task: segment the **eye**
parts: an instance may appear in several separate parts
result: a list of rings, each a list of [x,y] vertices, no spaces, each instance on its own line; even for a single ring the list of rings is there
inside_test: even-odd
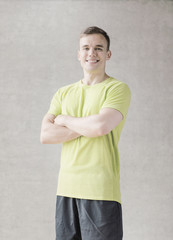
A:
[[[95,49],[95,50],[102,51],[102,48],[98,48],[100,47],[96,48]]]
[[[83,48],[83,49],[88,51],[89,49],[90,48],[87,47]]]

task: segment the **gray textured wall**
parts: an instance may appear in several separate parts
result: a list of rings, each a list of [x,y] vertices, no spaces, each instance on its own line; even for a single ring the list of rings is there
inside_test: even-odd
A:
[[[127,83],[132,91],[132,99],[126,124],[123,130],[119,145],[121,165],[121,186],[125,240],[171,240],[173,236],[173,211],[172,202],[173,196],[172,151],[173,85],[172,80],[173,40],[173,1],[168,1],[47,1],[0,1],[0,106],[1,110],[0,125],[1,146],[0,151],[0,239],[5,240],[23,239],[28,240],[50,240],[55,238],[54,225],[54,218],[57,182],[61,145],[41,145],[39,140],[41,120],[48,109],[51,98],[57,89],[62,86],[79,80],[83,76],[77,57],[78,40],[80,31],[89,25],[97,25],[107,31],[111,38],[112,59],[108,62],[107,73],[116,78]]]

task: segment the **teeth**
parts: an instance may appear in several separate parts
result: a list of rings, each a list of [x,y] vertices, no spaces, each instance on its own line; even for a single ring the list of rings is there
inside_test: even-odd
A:
[[[97,62],[97,60],[94,61],[90,60],[86,60],[89,62]]]

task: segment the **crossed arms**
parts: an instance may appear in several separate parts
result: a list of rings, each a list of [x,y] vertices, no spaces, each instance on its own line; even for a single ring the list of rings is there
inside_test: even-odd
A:
[[[58,115],[57,117],[51,114],[46,114],[42,122],[40,139],[41,143],[46,144],[55,144],[70,141],[77,138],[81,136],[90,137],[95,137],[102,136],[107,134],[119,124],[123,118],[123,115],[118,110],[111,108],[104,108],[100,110],[99,114],[87,116],[88,117],[74,117],[67,115]]]

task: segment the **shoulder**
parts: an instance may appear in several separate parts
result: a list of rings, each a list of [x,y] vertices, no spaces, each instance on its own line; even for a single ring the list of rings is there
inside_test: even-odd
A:
[[[122,81],[118,80],[115,78],[111,77],[110,79],[106,84],[106,86],[107,90],[120,91],[125,91],[130,93],[131,94],[130,88],[129,88],[128,84]]]
[[[56,91],[55,96],[59,97],[57,96],[61,97],[65,95],[72,89],[74,89],[78,87],[79,83],[79,81],[77,82],[60,87],[60,88]]]

